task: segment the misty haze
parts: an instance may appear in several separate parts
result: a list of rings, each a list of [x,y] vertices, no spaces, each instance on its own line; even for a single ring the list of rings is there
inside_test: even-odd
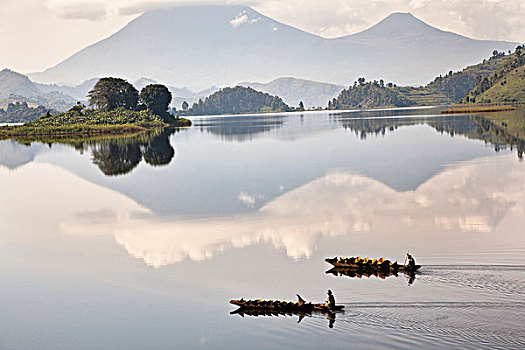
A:
[[[525,349],[525,161],[525,19],[525,9],[519,1],[494,2],[358,1],[261,1],[254,4],[166,0],[153,3],[130,0],[75,2],[64,0],[2,1],[0,67],[0,233],[3,264],[0,275],[1,349]]]

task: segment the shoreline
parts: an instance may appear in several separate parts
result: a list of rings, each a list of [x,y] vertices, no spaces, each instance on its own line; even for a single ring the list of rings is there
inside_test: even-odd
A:
[[[516,107],[508,105],[501,105],[499,106],[486,106],[468,107],[452,108],[441,111],[441,114],[447,114],[468,113],[472,113],[493,112],[497,112],[512,111],[516,110]]]
[[[190,119],[180,118],[173,123],[150,124],[146,123],[120,124],[76,124],[57,126],[28,126],[24,125],[6,126],[0,126],[0,140],[19,138],[72,138],[77,137],[81,138],[104,137],[110,136],[135,135],[155,129],[170,127],[178,128],[179,127],[188,127],[192,125]]]

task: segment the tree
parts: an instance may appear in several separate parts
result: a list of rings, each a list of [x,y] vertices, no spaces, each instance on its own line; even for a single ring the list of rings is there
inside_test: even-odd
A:
[[[90,106],[95,106],[100,109],[106,111],[110,111],[120,107],[132,110],[136,108],[138,100],[138,91],[129,83],[125,80],[120,78],[106,77],[99,80],[91,91],[89,91],[88,97]]]
[[[305,109],[303,101],[300,101],[299,103],[298,110],[302,111],[306,110]]]
[[[182,109],[185,110],[187,110],[189,107],[189,105],[187,101],[183,101],[182,105]]]
[[[365,81],[366,81],[365,78],[361,77],[359,79],[358,77],[358,82],[360,86],[364,85]]]
[[[140,103],[147,107],[152,113],[157,115],[162,116],[166,114],[168,109],[169,103],[171,103],[172,97],[171,93],[166,86],[159,84],[151,84],[146,86],[141,90],[139,98],[140,98]]]
[[[232,88],[224,88],[205,98],[205,100],[199,99],[198,103],[194,103],[191,109],[184,112],[189,115],[198,115],[237,114],[248,113],[271,112],[291,111],[291,108],[283,102],[281,98],[246,87],[237,86]]]
[[[85,105],[83,104],[79,101],[77,101],[76,105],[69,109],[71,110],[68,111],[78,114],[82,114],[83,110],[85,109]]]

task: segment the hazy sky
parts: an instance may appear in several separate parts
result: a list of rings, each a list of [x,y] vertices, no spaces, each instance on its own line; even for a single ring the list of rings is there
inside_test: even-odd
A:
[[[480,39],[493,39],[525,42],[525,0],[448,0],[444,1],[428,0],[283,0],[223,1],[216,0],[206,3],[233,3],[250,5],[263,14],[285,23],[325,37],[335,37],[353,33],[367,28],[393,12],[410,12],[427,23],[444,30],[449,30],[467,36]],[[0,0],[0,68],[8,68],[24,73],[43,70],[58,63],[81,49],[110,35],[149,8],[184,3],[203,3],[199,1],[156,0],[152,1],[140,0]]]

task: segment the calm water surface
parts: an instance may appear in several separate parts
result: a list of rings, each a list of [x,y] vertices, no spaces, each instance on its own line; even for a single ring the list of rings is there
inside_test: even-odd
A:
[[[259,116],[195,118],[193,128],[96,142],[29,143],[0,141],[0,308],[0,349],[176,349],[197,348],[406,349],[523,349],[525,345],[525,164],[522,160],[523,137],[511,123],[507,131],[500,123],[472,115],[442,117],[431,109],[335,113],[326,112]],[[322,302],[329,287],[346,310],[331,321],[325,316],[251,316],[229,315],[236,308],[227,302],[233,298],[270,298],[294,300],[296,292],[309,301]],[[381,256],[402,262],[408,249],[424,267],[412,282],[404,274],[385,278],[337,276],[325,273],[330,267],[323,258],[337,256]],[[515,112],[511,117],[523,124],[524,112]]]

